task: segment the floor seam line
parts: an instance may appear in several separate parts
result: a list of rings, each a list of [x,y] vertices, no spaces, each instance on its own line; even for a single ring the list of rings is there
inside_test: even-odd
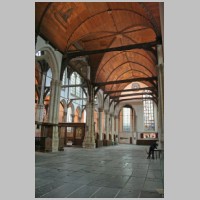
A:
[[[83,185],[81,186],[69,194],[65,197],[63,198],[67,198],[68,197],[77,191],[87,185]]]
[[[90,198],[101,189],[103,188],[101,186],[98,190],[97,188],[97,191],[96,191],[92,194],[88,197]]]

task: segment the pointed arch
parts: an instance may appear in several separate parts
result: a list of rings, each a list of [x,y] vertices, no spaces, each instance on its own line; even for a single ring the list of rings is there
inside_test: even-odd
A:
[[[38,50],[38,51],[42,51],[44,52],[44,56],[41,57],[49,64],[49,68],[50,67],[52,72],[52,76],[53,80],[59,80],[59,66],[58,62],[56,58],[56,56],[53,49],[50,47],[43,47],[39,49]],[[37,61],[37,56],[36,59]],[[39,57],[38,59],[40,59]]]

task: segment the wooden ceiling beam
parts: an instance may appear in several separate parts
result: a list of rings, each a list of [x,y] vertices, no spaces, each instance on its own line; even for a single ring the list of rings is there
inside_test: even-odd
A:
[[[87,51],[78,51],[66,52],[66,57],[68,57],[70,59],[80,56],[96,54],[109,52],[116,51],[121,51],[135,49],[144,49],[149,51],[151,48],[152,47],[156,46],[159,42],[160,41],[154,41],[145,43],[140,43],[129,45],[123,46],[110,48],[97,50]]]
[[[75,85],[64,85],[60,86],[63,88],[72,87],[86,87],[86,85],[84,84],[79,84]]]
[[[143,88],[136,88],[132,89],[120,90],[108,91],[104,91],[105,94],[109,94],[121,92],[129,92],[134,91],[147,90],[156,91],[158,90],[154,87],[145,87]]]
[[[137,100],[153,100],[156,104],[157,105],[158,105],[158,101],[157,98],[148,97],[146,98],[135,98],[123,99],[115,101],[116,103],[114,107],[114,110],[118,104],[123,101]]]
[[[115,99],[120,97],[133,96],[147,95],[155,95],[155,93],[149,93],[145,92],[143,93],[139,93],[127,94],[114,96],[110,96],[110,99]]]
[[[122,99],[115,101],[118,102],[131,100],[154,100],[157,98],[149,97],[144,97],[146,98],[140,97],[142,98],[134,98]]]
[[[95,86],[103,86],[113,84],[118,84],[122,83],[135,82],[147,81],[152,83],[153,81],[157,81],[157,77],[153,76],[154,77],[147,77],[135,78],[131,79],[119,80],[115,81],[101,82],[94,83]]]

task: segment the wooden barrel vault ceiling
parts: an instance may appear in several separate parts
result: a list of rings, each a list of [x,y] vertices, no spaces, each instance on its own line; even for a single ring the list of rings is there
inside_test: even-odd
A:
[[[49,41],[52,46],[58,50],[65,56],[72,52],[83,51],[91,51],[118,47],[146,43],[156,42],[161,36],[161,32],[159,10],[159,2],[75,2],[35,2],[35,22],[36,34]],[[91,80],[93,83],[97,83],[137,78],[152,77],[157,77],[156,66],[157,63],[156,44],[149,50],[142,48],[137,48],[126,50],[114,51],[92,54],[87,56],[88,63],[91,67]],[[130,82],[127,83],[123,83],[103,86],[102,89],[105,91],[116,90],[123,90]],[[152,83],[147,81],[143,81],[148,87],[152,86]]]

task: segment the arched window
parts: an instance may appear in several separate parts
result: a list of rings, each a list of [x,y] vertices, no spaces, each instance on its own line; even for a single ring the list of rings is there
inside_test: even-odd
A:
[[[131,119],[131,109],[127,107],[124,107],[123,110],[123,131],[126,132],[130,132],[130,127],[131,123],[130,125]]]
[[[71,76],[71,85],[77,85],[81,84],[81,79],[79,75],[75,72],[73,72]],[[71,92],[72,94],[78,96],[76,97],[81,97],[81,87],[71,87]]]
[[[40,56],[42,55],[41,51],[38,51],[35,55],[39,57]]]
[[[143,103],[144,111],[144,128],[147,132],[148,130],[152,131],[155,131],[155,127],[154,112],[154,105],[152,100],[150,99],[144,99]],[[150,95],[143,95],[144,98],[153,97]],[[145,91],[145,92],[149,92],[150,94],[150,91],[146,90]]]

